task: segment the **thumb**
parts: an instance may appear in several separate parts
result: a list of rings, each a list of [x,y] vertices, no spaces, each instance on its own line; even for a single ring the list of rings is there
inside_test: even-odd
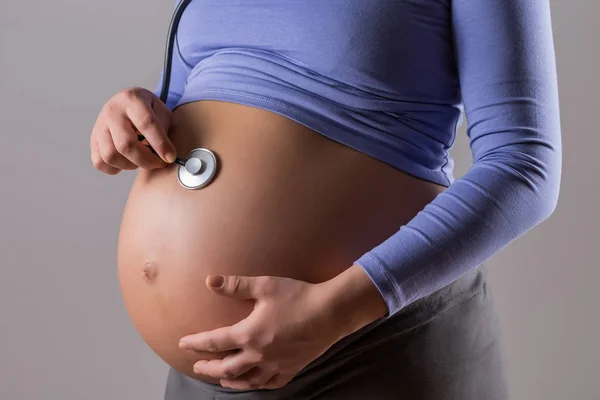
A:
[[[206,279],[206,284],[209,289],[221,294],[242,299],[257,299],[257,277],[238,276],[209,275]]]

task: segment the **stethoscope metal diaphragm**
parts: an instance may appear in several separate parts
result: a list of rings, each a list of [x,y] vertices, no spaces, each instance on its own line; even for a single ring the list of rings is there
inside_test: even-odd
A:
[[[183,187],[187,189],[198,189],[208,185],[215,175],[217,170],[217,159],[214,153],[207,149],[202,148],[198,148],[191,151],[186,158],[185,165],[179,165],[178,167],[177,174],[178,180]]]

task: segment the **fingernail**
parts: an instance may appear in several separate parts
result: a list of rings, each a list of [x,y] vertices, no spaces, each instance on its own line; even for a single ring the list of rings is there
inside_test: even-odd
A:
[[[169,152],[171,151],[167,152],[166,152],[165,156],[165,160],[169,163],[173,163],[174,162],[176,158],[176,154],[173,152]]]
[[[224,277],[220,275],[213,275],[212,278],[209,283],[211,287],[218,288],[222,287],[222,286],[224,282]]]
[[[186,349],[190,347],[188,343],[184,342],[181,342],[180,340],[179,344],[179,348]]]

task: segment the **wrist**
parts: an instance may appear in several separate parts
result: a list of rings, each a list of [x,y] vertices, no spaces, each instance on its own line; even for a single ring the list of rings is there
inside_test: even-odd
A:
[[[361,266],[354,263],[350,268],[333,278],[322,283],[326,299],[326,304],[330,305],[329,310],[332,321],[341,335],[340,339],[356,331],[387,314],[388,310],[386,302],[380,292]]]

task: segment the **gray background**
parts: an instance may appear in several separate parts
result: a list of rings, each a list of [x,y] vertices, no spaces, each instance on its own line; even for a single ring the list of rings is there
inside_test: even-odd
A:
[[[100,108],[117,90],[134,85],[153,87],[162,65],[164,39],[174,1],[124,0],[81,1],[77,0],[0,1],[0,202],[0,257],[0,400],[41,399],[129,399],[160,400],[163,394],[167,366],[144,344],[130,322],[121,300],[116,273],[116,243],[121,214],[134,173],[126,172],[112,178],[94,170],[89,159],[89,134]],[[600,387],[597,371],[600,360],[600,324],[597,311],[600,249],[598,168],[600,89],[597,73],[600,69],[600,27],[597,23],[600,1],[556,1],[552,1],[560,90],[564,148],[562,189],[557,209],[551,217],[488,261],[493,288],[508,353],[512,398],[532,400],[597,399]],[[469,168],[471,159],[464,129],[452,153],[457,162],[457,178]]]

